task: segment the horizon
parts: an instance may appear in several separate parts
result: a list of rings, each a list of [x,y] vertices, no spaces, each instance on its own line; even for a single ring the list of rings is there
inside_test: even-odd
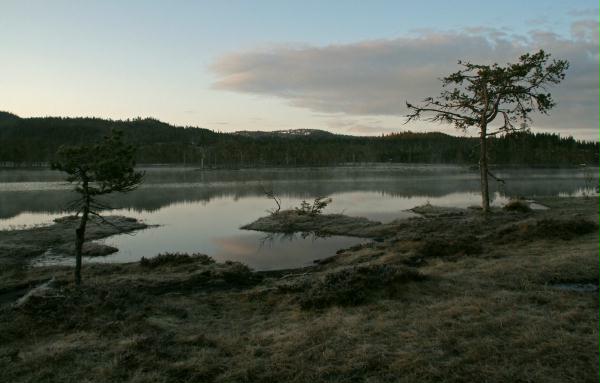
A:
[[[6,31],[0,38],[6,56],[0,62],[0,83],[5,91],[0,94],[0,108],[22,117],[53,116],[124,120],[143,115],[177,126],[193,126],[221,132],[314,129],[344,135],[375,136],[408,130],[419,133],[437,131],[455,136],[473,136],[474,130],[465,134],[449,126],[420,122],[405,124],[405,101],[415,102],[440,92],[439,78],[456,70],[457,60],[501,64],[514,61],[519,54],[545,48],[555,59],[567,59],[572,64],[564,81],[550,89],[558,104],[547,116],[533,113],[532,133],[546,132],[588,141],[598,141],[598,3],[587,0],[566,3],[555,1],[505,2],[501,12],[488,12],[490,8],[469,0],[456,3],[431,2],[406,5],[391,1],[328,3],[312,1],[300,3],[267,1],[257,4],[241,1],[210,5],[177,1],[172,3],[97,1],[78,2],[6,1],[0,20]],[[440,11],[431,14],[432,6]]]
[[[150,116],[143,117],[139,116],[130,118],[120,119],[105,118],[96,116],[40,116],[22,117],[9,111],[4,111],[0,110],[0,113],[8,113],[22,119],[40,119],[47,118],[70,119],[97,119],[116,122],[132,122],[138,120],[154,120],[168,125],[175,128],[205,129],[220,134],[255,133],[279,133],[287,131],[319,131],[337,135],[348,136],[360,138],[365,137],[378,137],[409,133],[414,134],[439,133],[454,137],[458,137],[477,138],[473,135],[457,134],[461,132],[455,129],[454,135],[451,131],[434,130],[418,131],[407,129],[400,130],[400,129],[390,132],[383,132],[379,134],[364,135],[345,133],[340,133],[325,129],[299,128],[289,129],[267,130],[251,130],[221,131],[200,126],[186,125],[179,125]],[[535,131],[523,131],[535,134],[554,134],[563,139],[573,138],[577,141],[584,143],[590,143],[600,142],[597,140],[580,139],[571,135],[565,135],[558,132]]]

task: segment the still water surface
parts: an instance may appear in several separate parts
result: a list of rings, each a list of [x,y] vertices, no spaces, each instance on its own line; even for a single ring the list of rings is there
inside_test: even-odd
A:
[[[206,253],[219,261],[232,260],[242,262],[257,270],[288,268],[304,266],[315,260],[335,254],[336,250],[360,243],[361,239],[339,236],[324,238],[307,237],[269,238],[263,233],[240,230],[239,227],[264,215],[275,204],[264,196],[264,189],[272,190],[282,198],[284,209],[298,206],[303,199],[311,200],[317,196],[328,196],[334,200],[324,212],[361,216],[380,221],[388,221],[409,216],[407,209],[428,202],[435,205],[464,207],[479,204],[477,171],[458,166],[420,165],[385,166],[224,171],[201,171],[189,168],[147,168],[144,185],[133,193],[113,196],[104,201],[115,209],[103,213],[131,216],[157,226],[131,234],[116,235],[102,241],[118,248],[119,252],[103,258],[86,259],[85,262],[127,262],[169,251]],[[74,196],[60,173],[47,170],[0,170],[0,230],[51,223],[54,218],[68,214],[64,208]],[[493,204],[500,205],[510,197],[518,196],[577,195],[588,192],[597,179],[591,181],[589,176],[599,172],[585,172],[579,169],[498,169],[497,175],[506,179],[505,187],[492,181]],[[71,259],[49,256],[36,260],[37,264],[72,263]]]

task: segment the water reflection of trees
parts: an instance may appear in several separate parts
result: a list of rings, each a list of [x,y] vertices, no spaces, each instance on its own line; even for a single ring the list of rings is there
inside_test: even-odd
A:
[[[469,173],[474,171],[465,166],[456,165],[404,164],[370,164],[366,165],[327,167],[272,168],[253,168],[233,170],[201,170],[191,167],[144,167],[138,168],[146,173],[145,181],[152,184],[159,183],[188,183],[239,182],[263,180],[285,180],[347,178],[362,177],[369,175],[382,177],[397,176],[412,176],[432,174],[441,174],[445,175]],[[0,169],[0,183],[9,182],[43,182],[64,180],[64,175],[60,172],[47,169]]]
[[[321,172],[318,177],[306,178],[302,176],[291,180],[289,173],[285,176],[271,177],[264,177],[262,182],[249,176],[246,180],[231,182],[224,181],[221,177],[217,182],[206,181],[191,184],[162,182],[150,183],[130,194],[114,196],[105,200],[107,204],[115,208],[131,209],[138,212],[153,211],[178,203],[208,203],[214,199],[239,199],[251,197],[264,197],[264,185],[273,189],[279,196],[290,199],[300,199],[351,192],[373,192],[390,197],[425,197],[429,198],[442,197],[450,193],[473,192],[478,191],[478,181],[475,174],[467,173],[448,175],[438,175],[432,174],[424,176],[396,175],[392,177],[388,174],[362,175],[358,174],[326,178]],[[10,218],[23,212],[44,213],[59,213],[64,211],[65,207],[75,196],[70,192],[62,190],[40,191],[10,191],[0,192],[0,219]],[[567,178],[563,175],[557,174],[532,178],[524,173],[504,175],[508,183],[501,191],[511,196],[552,195],[575,193],[584,186],[581,178]],[[498,185],[494,185],[493,191],[498,191]],[[166,176],[168,180],[173,181],[172,176]]]

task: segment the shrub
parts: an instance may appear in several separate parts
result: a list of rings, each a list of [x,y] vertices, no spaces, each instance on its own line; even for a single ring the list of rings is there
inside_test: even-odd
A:
[[[316,216],[322,214],[322,210],[326,208],[328,204],[332,203],[332,198],[318,197],[314,199],[314,200],[312,205],[304,200],[301,203],[300,207],[296,207],[295,210],[299,215],[303,215]]]

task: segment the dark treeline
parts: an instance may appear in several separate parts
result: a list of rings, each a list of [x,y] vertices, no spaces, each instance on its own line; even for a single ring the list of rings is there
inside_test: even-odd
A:
[[[57,149],[64,144],[90,143],[98,140],[114,127],[124,132],[126,140],[138,146],[137,162],[141,164],[186,164],[207,168],[234,168],[280,166],[322,166],[355,163],[382,162],[476,164],[478,156],[477,138],[457,137],[439,133],[418,133],[406,132],[377,137],[361,137],[338,135],[322,131],[307,130],[276,133],[254,132],[232,133],[219,133],[206,129],[190,127],[176,127],[151,118],[117,121],[94,118],[23,118],[4,112],[0,112],[0,166],[31,166],[45,164],[53,160]],[[490,140],[490,159],[492,163],[504,165],[547,165],[556,166],[582,164],[598,164],[598,143],[577,141],[572,138],[562,138],[554,134],[521,133],[508,137],[498,137]]]

